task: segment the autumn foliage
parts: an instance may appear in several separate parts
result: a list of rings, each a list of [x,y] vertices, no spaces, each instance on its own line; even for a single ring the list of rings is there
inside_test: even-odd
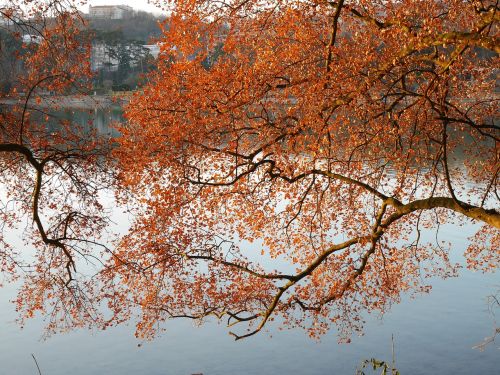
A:
[[[412,1],[274,1],[238,0],[225,2],[182,0],[166,3],[171,15],[160,41],[161,50],[156,69],[126,108],[127,123],[121,126],[110,170],[119,170],[115,185],[117,201],[126,206],[136,219],[129,232],[103,260],[106,264],[88,287],[93,292],[87,302],[106,304],[112,317],[96,316],[95,323],[105,327],[137,316],[137,335],[151,338],[162,328],[161,322],[173,317],[186,317],[202,321],[209,316],[224,319],[237,339],[258,333],[270,320],[278,319],[281,325],[306,328],[313,337],[325,332],[334,323],[343,338],[362,328],[363,311],[384,311],[405,292],[427,291],[425,276],[454,276],[457,267],[449,261],[449,249],[438,243],[424,241],[419,234],[425,228],[437,228],[448,221],[468,226],[472,221],[483,224],[465,252],[469,267],[494,271],[500,262],[500,223],[498,187],[499,161],[498,91],[497,86],[499,9],[495,1],[432,0]],[[92,237],[102,228],[89,226]],[[79,314],[87,303],[74,307]]]
[[[89,63],[89,45],[81,33],[83,21],[75,7],[64,1],[33,1],[28,3],[8,0],[0,5],[0,43],[4,75],[2,79],[10,82],[0,93],[0,272],[2,276],[0,283],[14,281],[22,275],[22,283],[16,303],[21,319],[41,311],[47,314],[48,330],[53,330],[76,325],[94,325],[95,286],[83,279],[78,262],[95,260],[95,243],[109,221],[107,215],[98,199],[99,192],[110,186],[112,173],[108,167],[110,146],[109,141],[100,137],[89,126],[72,123],[61,115],[61,98],[70,95],[77,97],[86,91],[86,85],[91,74]],[[21,236],[24,242],[14,239]]]

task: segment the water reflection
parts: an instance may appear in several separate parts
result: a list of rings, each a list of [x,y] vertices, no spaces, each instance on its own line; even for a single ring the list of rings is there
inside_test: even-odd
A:
[[[15,285],[9,285],[0,290],[0,374],[36,374],[37,370],[30,354],[35,353],[43,374],[156,374],[187,375],[196,373],[224,375],[241,374],[247,375],[256,374],[354,374],[356,366],[364,359],[374,357],[386,360],[391,358],[391,334],[395,336],[396,366],[402,374],[496,374],[500,366],[500,356],[495,343],[482,352],[471,348],[491,332],[493,322],[486,305],[486,297],[494,292],[500,284],[499,274],[481,274],[462,269],[460,277],[445,281],[432,279],[433,291],[414,300],[407,297],[383,317],[368,315],[363,337],[354,337],[350,345],[338,345],[334,328],[318,342],[311,341],[302,330],[279,331],[277,322],[270,322],[268,331],[248,339],[236,342],[228,335],[225,327],[212,321],[201,327],[194,327],[190,321],[182,320],[171,321],[166,326],[167,332],[152,343],[140,343],[133,336],[133,324],[99,332],[78,331],[55,336],[44,342],[40,341],[44,323],[42,316],[33,320],[22,330],[13,322],[16,316],[14,305],[5,301],[15,298]],[[94,127],[101,134],[114,134],[108,122],[122,120],[120,109],[100,109],[93,111],[59,111],[56,116]],[[448,225],[441,228],[440,238],[452,241],[452,260],[462,262],[467,238],[477,230],[476,226],[459,227]],[[122,230],[127,220],[121,217]],[[427,232],[425,236],[434,237],[434,232]]]
[[[0,352],[1,374],[36,374],[30,353],[35,353],[44,374],[170,374],[187,375],[195,373],[228,375],[241,374],[354,374],[355,367],[364,359],[372,357],[391,359],[391,333],[395,336],[397,366],[402,374],[495,374],[500,365],[498,350],[494,344],[482,352],[470,348],[490,332],[493,322],[487,310],[485,298],[500,282],[498,275],[485,275],[462,270],[461,277],[445,281],[433,279],[434,290],[428,295],[421,296],[414,300],[406,298],[382,318],[368,315],[364,337],[355,337],[350,345],[338,345],[334,329],[318,342],[311,341],[301,330],[279,331],[276,323],[269,325],[269,332],[235,343],[224,328],[212,321],[200,328],[193,327],[190,321],[180,320],[168,322],[166,333],[153,342],[140,344],[133,336],[133,326],[123,326],[100,332],[79,331],[56,336],[43,343],[39,341],[43,324],[43,318],[34,319],[22,331],[12,321],[15,317],[14,307],[5,303],[6,299],[14,297],[15,292],[11,286],[0,291],[1,308],[0,313]],[[455,258],[463,251],[466,237],[475,231],[472,227],[459,231],[448,225],[441,234],[453,241]]]
[[[111,124],[124,121],[123,114],[123,110],[119,107],[96,107],[91,109],[86,110],[67,108],[52,112],[46,126],[49,132],[55,131],[59,129],[61,120],[68,120],[73,124],[77,124],[88,130],[95,130],[99,134],[107,136],[118,136],[119,134],[115,128],[109,125]]]

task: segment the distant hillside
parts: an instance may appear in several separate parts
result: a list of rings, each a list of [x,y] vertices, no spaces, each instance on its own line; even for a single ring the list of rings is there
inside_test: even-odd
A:
[[[158,23],[165,21],[166,17],[158,17],[150,13],[139,11],[129,18],[123,19],[89,19],[89,29],[96,31],[96,36],[110,34],[118,35],[125,40],[135,41],[139,41],[146,45],[152,38],[158,37],[162,34]]]

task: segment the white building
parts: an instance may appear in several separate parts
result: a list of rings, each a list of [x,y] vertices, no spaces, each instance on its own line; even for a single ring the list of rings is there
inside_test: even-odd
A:
[[[89,17],[92,19],[122,19],[131,17],[133,15],[134,11],[132,7],[125,5],[106,5],[102,6],[89,6]]]
[[[25,34],[22,36],[22,40],[24,44],[33,44],[31,43],[39,44],[43,41],[43,37],[40,35]]]
[[[110,55],[108,46],[103,43],[93,43],[91,51],[91,69],[94,71],[105,68],[109,71],[116,71],[118,68],[118,60]]]
[[[158,56],[160,52],[160,46],[157,44],[153,44],[151,45],[143,45],[142,47],[149,50],[149,52],[154,59],[156,59]]]

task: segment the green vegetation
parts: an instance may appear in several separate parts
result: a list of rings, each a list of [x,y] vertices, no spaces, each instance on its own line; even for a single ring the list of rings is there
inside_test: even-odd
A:
[[[22,67],[20,60],[15,58],[16,54],[21,50],[21,40],[14,38],[12,34],[4,30],[0,29],[0,51],[3,51],[0,55],[0,94],[9,92],[13,86]]]
[[[374,358],[369,359],[371,360],[364,360],[361,365],[359,369],[357,370],[356,375],[366,375],[365,370],[369,368],[374,371],[381,370],[380,375],[400,375],[400,373],[394,366],[394,364],[390,364],[384,361],[381,361]]]
[[[94,19],[89,20],[88,26],[94,54],[100,53],[105,62],[93,68],[96,72],[93,82],[93,88],[97,91],[126,91],[135,89],[140,84],[142,75],[154,69],[154,58],[144,45],[150,43],[162,34],[160,24],[165,23],[166,19],[146,12],[136,12],[132,18],[112,20]]]

